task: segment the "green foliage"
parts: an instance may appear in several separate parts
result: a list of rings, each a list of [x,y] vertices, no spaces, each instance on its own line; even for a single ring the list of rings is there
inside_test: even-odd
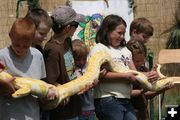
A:
[[[29,10],[36,9],[36,8],[40,8],[39,0],[19,0],[17,1],[16,10],[16,18],[20,17],[19,16],[19,7],[23,1],[27,1],[28,7]]]
[[[180,48],[180,11],[179,13],[180,9],[180,1],[177,6],[175,17],[176,21],[175,25],[171,27],[172,28],[168,30],[165,32],[170,32],[170,33],[166,46],[167,49],[176,49]]]
[[[171,29],[170,34],[166,45],[167,49],[175,49],[180,48],[180,27],[179,26],[175,26]]]
[[[149,48],[147,50],[147,57],[146,58],[149,64],[149,66],[148,66],[150,70],[153,68],[153,63],[154,55],[153,51]]]
[[[29,10],[36,9],[36,8],[40,8],[39,0],[28,0],[28,6]]]

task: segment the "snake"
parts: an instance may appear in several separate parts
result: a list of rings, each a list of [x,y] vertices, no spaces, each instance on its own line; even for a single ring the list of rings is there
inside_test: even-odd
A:
[[[87,63],[87,67],[84,74],[80,77],[73,80],[67,83],[61,85],[55,86],[44,81],[36,79],[34,79],[26,77],[16,77],[14,81],[12,81],[12,83],[16,90],[12,95],[13,98],[18,98],[29,95],[30,94],[36,96],[40,98],[45,98],[48,94],[50,91],[54,91],[56,95],[56,98],[52,100],[47,100],[46,104],[44,105],[44,109],[48,109],[48,110],[56,108],[63,100],[71,96],[76,94],[82,90],[86,88],[86,86],[93,84],[94,80],[96,80],[99,78],[100,70],[101,65],[108,62],[110,66],[112,71],[116,72],[120,72],[124,73],[128,72],[132,72],[137,74],[136,76],[137,80],[144,89],[152,91],[158,91],[164,88],[165,85],[173,82],[173,79],[163,76],[160,72],[160,70],[158,71],[162,79],[161,79],[154,83],[153,84],[149,82],[146,76],[142,73],[135,70],[131,70],[121,65],[114,62],[110,55],[106,51],[102,50],[101,50],[92,55],[89,59]],[[0,80],[6,80],[12,78],[13,76],[8,73],[4,71],[0,72]],[[160,68],[161,67],[157,68],[160,69]]]

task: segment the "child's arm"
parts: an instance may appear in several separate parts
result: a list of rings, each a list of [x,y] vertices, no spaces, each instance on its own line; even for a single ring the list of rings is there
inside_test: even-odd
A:
[[[159,76],[156,70],[156,68],[155,66],[151,72],[147,67],[143,66],[142,66],[138,68],[138,71],[143,72],[143,75],[144,73],[147,77],[149,82],[153,83],[154,82],[158,80],[159,78]]]
[[[145,91],[142,89],[133,89],[131,93],[131,97],[136,97],[141,95],[144,94]]]
[[[174,85],[172,84],[168,84],[164,87],[165,88],[161,90],[156,92],[148,91],[144,93],[144,94],[146,98],[146,99],[150,99],[166,91],[167,90],[168,90],[174,87]]]
[[[126,73],[122,73],[118,72],[120,73],[116,72],[110,72],[110,71],[105,74],[107,75],[104,75],[104,79],[107,81],[110,81],[108,80],[113,81],[115,81],[124,80],[122,81],[127,80],[132,83],[136,81],[136,76],[135,78],[136,74],[131,72]]]
[[[0,96],[9,95],[11,95],[14,91],[15,93],[15,88],[13,86],[11,82],[15,80],[15,78],[11,78],[13,79],[3,80],[4,81],[0,80]],[[5,68],[3,61],[0,60],[0,72],[4,70]]]
[[[103,78],[108,81],[110,80],[113,81],[111,80],[115,81],[124,80],[128,80],[130,82],[135,82],[136,81],[136,77],[134,77],[138,74],[130,72],[125,73],[117,72],[111,72],[109,68],[108,70],[109,67],[108,64],[104,64],[103,67],[105,70],[106,68],[106,72],[107,73],[103,74],[103,77],[100,73],[100,78]],[[130,69],[135,69],[134,64],[131,62],[129,65]]]
[[[0,96],[10,95],[15,92],[15,89],[11,82],[16,79],[14,78],[10,79],[3,81],[5,80],[1,81],[0,79]]]

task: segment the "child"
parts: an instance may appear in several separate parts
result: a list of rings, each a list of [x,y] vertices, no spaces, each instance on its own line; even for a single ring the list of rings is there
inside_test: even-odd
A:
[[[46,43],[45,47],[45,51],[48,56],[47,57],[46,63],[47,77],[47,81],[52,84],[57,85],[66,83],[78,77],[74,73],[74,60],[72,52],[71,38],[73,35],[78,25],[81,18],[71,7],[67,6],[59,6],[52,12],[53,26],[52,28],[54,32],[54,34],[51,39],[51,40]],[[51,110],[50,116],[52,120],[66,120],[70,119],[73,120],[77,120],[79,115],[81,111],[81,101],[79,96],[75,95],[71,97],[70,97],[68,103],[64,105],[60,105],[55,109]]]
[[[170,89],[173,86],[171,85],[167,85],[163,90],[156,92],[144,91],[138,84],[134,84],[133,86],[133,90],[131,94],[132,98],[132,100],[131,98],[134,107],[137,113],[137,116],[138,120],[150,120],[147,107],[147,99],[151,98],[165,91],[166,90]],[[149,70],[145,65],[146,56],[147,52],[146,47],[142,41],[138,40],[130,40],[127,45],[128,49],[132,52],[132,56],[134,64],[137,70],[143,72],[148,72]]]
[[[72,41],[73,53],[74,58],[75,62],[75,67],[76,65],[75,71],[77,75],[77,77],[78,77],[82,76],[85,71],[87,59],[88,53],[89,55],[89,50],[87,46],[80,40],[78,39],[76,39]],[[94,110],[95,109],[94,106],[93,89],[90,89],[90,90],[81,95],[82,103],[82,111],[79,117],[79,120],[94,120],[95,115]]]
[[[77,73],[77,77],[82,76],[84,72],[86,65],[87,59],[88,53],[89,55],[89,50],[85,44],[80,40],[78,39],[76,39],[72,41],[72,46],[74,59],[76,72]]]
[[[43,51],[42,44],[43,41],[47,39],[47,35],[50,30],[52,26],[52,20],[51,18],[46,11],[40,8],[36,8],[38,9],[33,9],[28,11],[27,15],[24,17],[31,19],[35,24],[36,28],[36,32],[34,40],[32,44],[32,46],[38,49],[43,55],[44,57],[45,55]]]
[[[152,36],[154,31],[152,23],[147,19],[143,17],[139,18],[134,19],[130,25],[130,38],[131,36],[130,41],[131,39],[135,40],[142,41],[144,44],[148,42],[150,37]],[[151,71],[143,73],[148,77],[149,82],[153,82],[157,80],[159,76],[158,75],[156,71],[154,70]]]
[[[147,50],[146,47],[142,41],[135,39],[130,40],[127,44],[127,48],[132,52],[132,56],[134,64],[137,70],[140,70],[144,72],[148,72],[149,71],[148,68],[146,68],[144,64],[145,64],[145,59],[147,54]]]
[[[144,64],[145,64],[146,54],[147,52],[146,47],[142,41],[132,40],[130,40],[127,44],[128,49],[132,52],[132,56],[134,64],[137,70],[143,72],[147,72],[149,71],[148,68],[146,68]],[[132,102],[137,114],[137,119],[140,120],[149,120],[149,117],[147,107],[147,103],[144,93],[145,91],[139,86],[137,85],[139,84],[134,84],[133,87],[132,94],[131,92],[132,99],[131,97]]]
[[[14,76],[26,77],[30,77],[36,79],[41,79],[46,77],[46,74],[45,67],[42,54],[36,49],[30,47],[33,41],[36,30],[35,24],[29,19],[25,18],[20,18],[22,19],[17,19],[14,23],[10,31],[9,35],[11,40],[11,44],[10,46],[0,50],[0,58],[3,62],[4,61],[6,68],[7,66],[6,72]],[[0,97],[0,108],[4,108],[0,110],[0,119],[3,120],[39,120],[39,107],[38,103],[37,98],[34,97],[30,95],[29,95],[22,98],[15,99],[9,96],[4,96]]]
[[[107,70],[107,72],[101,76],[100,75],[99,81],[100,79],[99,84],[95,87],[94,92],[95,102],[94,100],[95,106],[95,112],[99,120],[136,120],[136,118],[133,107],[130,100],[131,88],[131,83],[135,82],[136,80],[135,74],[131,72],[127,73],[111,72]],[[122,18],[116,15],[110,15],[106,16],[101,25],[97,33],[96,38],[96,44],[90,53],[90,56],[94,54],[96,52],[102,50],[106,50],[111,56],[116,63],[125,66],[125,67],[134,69],[135,68],[133,64],[131,56],[131,52],[126,48],[124,42],[125,44],[124,34],[125,36],[126,23]]]
[[[40,8],[36,8],[36,9],[29,10],[25,17],[30,19],[34,22],[36,27],[36,31],[34,40],[32,44],[32,48],[33,47],[37,49],[43,54],[44,60],[46,59],[46,54],[45,54],[43,49],[42,42],[47,39],[47,35],[50,30],[52,26],[52,20],[51,18],[46,11]],[[49,112],[41,110],[41,120],[49,120]]]
[[[146,43],[150,40],[149,39],[153,34],[154,30],[151,22],[147,19],[143,17],[135,19],[134,19],[130,25],[130,33],[131,39],[136,38],[144,43]]]

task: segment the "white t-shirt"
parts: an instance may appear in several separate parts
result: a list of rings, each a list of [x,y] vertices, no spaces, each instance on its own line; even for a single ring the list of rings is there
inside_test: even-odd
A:
[[[42,54],[38,50],[34,48],[30,48],[27,53],[27,54],[24,59],[21,59],[17,58],[9,47],[7,47],[5,48],[0,50],[0,59],[4,61],[7,68],[6,72],[7,72],[14,76],[30,77],[36,79],[41,79],[46,77],[46,74],[44,62]],[[15,99],[11,97],[0,96],[0,120],[39,120],[39,106],[36,98],[30,95],[27,96],[22,98]]]
[[[111,96],[114,96],[118,98],[130,98],[130,97],[132,86],[129,82],[125,80],[123,82],[122,80],[115,82],[103,82],[103,80],[101,80],[99,84],[95,87],[94,92],[94,96],[95,98],[99,98]],[[114,62],[115,62],[124,66],[128,68],[129,64],[132,59],[132,55],[130,51],[125,47],[120,47],[117,49],[116,49],[112,47],[107,47],[100,43],[99,43],[95,45],[89,55],[90,56],[91,56],[95,53],[102,50],[108,52],[111,56]]]

